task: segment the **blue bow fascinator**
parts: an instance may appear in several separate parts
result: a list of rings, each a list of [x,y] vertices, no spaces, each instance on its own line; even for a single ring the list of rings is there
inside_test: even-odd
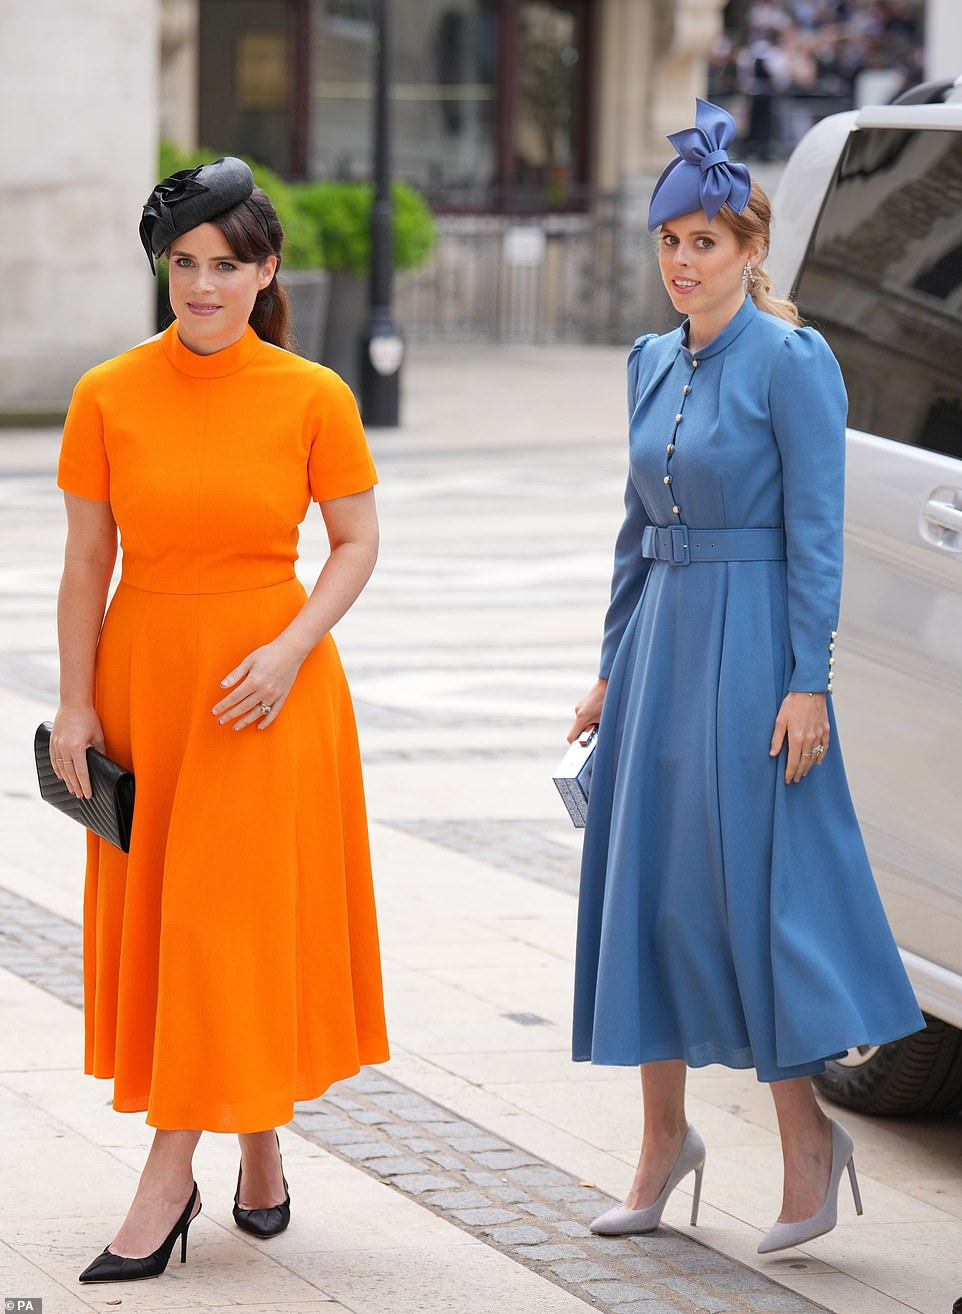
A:
[[[678,154],[667,166],[656,183],[649,206],[648,231],[670,220],[702,209],[711,220],[726,202],[736,213],[741,213],[748,203],[751,191],[751,177],[747,166],[729,161],[727,148],[735,139],[736,123],[725,109],[696,97],[696,126],[667,136]]]

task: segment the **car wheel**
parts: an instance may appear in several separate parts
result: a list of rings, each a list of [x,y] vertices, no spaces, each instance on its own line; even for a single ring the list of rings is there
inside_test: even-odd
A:
[[[953,1114],[962,1110],[962,1031],[940,1020],[926,1015],[927,1026],[924,1030],[888,1044],[851,1050],[843,1060],[827,1062],[825,1072],[814,1077],[817,1090],[835,1103],[869,1114],[881,1116]]]

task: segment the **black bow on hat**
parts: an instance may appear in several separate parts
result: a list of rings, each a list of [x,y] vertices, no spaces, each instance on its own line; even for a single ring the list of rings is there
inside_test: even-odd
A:
[[[156,258],[179,236],[229,210],[250,198],[254,187],[253,175],[248,165],[240,158],[228,156],[208,164],[175,172],[157,184],[146,201],[139,229],[141,239],[153,272]],[[266,228],[266,222],[261,215],[261,224]]]

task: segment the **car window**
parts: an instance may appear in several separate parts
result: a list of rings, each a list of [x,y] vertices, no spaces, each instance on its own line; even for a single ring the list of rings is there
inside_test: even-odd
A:
[[[850,135],[809,245],[794,295],[802,316],[824,333],[841,365],[850,397],[849,426],[962,459],[962,131],[861,128]]]

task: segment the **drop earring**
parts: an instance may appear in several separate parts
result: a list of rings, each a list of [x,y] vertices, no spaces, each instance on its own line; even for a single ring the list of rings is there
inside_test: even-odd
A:
[[[746,261],[743,271],[742,278],[744,288],[746,292],[750,293],[754,286],[756,281],[750,262]]]

